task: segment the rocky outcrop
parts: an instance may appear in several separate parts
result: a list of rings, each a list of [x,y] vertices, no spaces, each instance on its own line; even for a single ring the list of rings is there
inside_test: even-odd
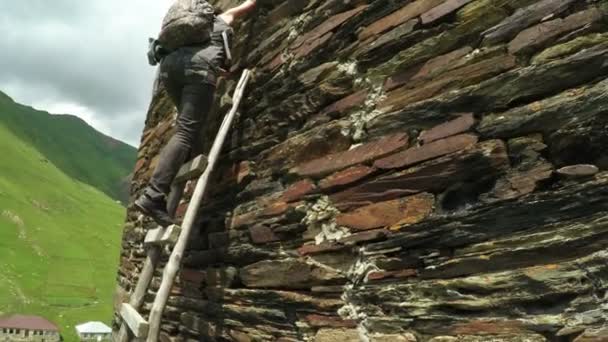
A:
[[[255,67],[255,75],[215,176],[214,186],[204,204],[161,326],[163,341],[405,341],[409,342],[562,341],[608,341],[608,151],[608,83],[606,1],[524,0],[477,0],[351,1],[285,0],[262,3],[258,15],[238,28],[236,52],[239,66]],[[133,180],[132,196],[140,192],[157,162],[159,150],[171,134],[174,109],[163,93],[152,101]],[[126,224],[116,300],[121,303],[133,288],[145,254],[141,243],[146,229],[154,225],[131,209]],[[217,109],[210,118],[200,150],[208,150],[221,114],[229,104],[224,92],[234,89],[235,80],[226,79],[218,86]],[[189,183],[177,213],[183,215],[194,185]],[[223,8],[233,4],[228,0],[215,2]],[[149,299],[159,285],[155,279]]]

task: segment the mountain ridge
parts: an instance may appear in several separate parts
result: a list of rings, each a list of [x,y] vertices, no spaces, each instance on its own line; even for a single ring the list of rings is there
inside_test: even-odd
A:
[[[8,95],[0,91],[0,121],[17,136],[28,142],[68,176],[97,188],[111,197],[124,203],[128,200],[128,190],[124,186],[124,180],[129,178],[136,160],[137,149],[117,139],[98,131],[84,120],[71,114],[53,114],[16,102]]]

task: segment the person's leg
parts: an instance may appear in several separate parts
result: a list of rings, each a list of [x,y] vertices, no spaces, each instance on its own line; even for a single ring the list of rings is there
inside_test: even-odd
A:
[[[181,167],[187,159],[194,144],[198,142],[204,120],[212,105],[215,87],[206,83],[188,84],[183,86],[179,94],[175,91],[176,87],[172,86],[171,82],[166,82],[170,94],[173,99],[178,99],[182,100],[177,106],[179,110],[176,132],[163,149],[149,185],[146,189],[143,196],[134,203],[145,213],[152,217],[161,225],[165,226],[171,224],[172,220],[167,211],[166,199],[169,194],[173,180]]]
[[[150,183],[153,188],[165,195],[169,194],[172,182],[182,165],[186,162],[194,144],[198,142],[202,130],[203,122],[212,105],[215,87],[207,84],[204,83],[200,84],[190,84],[183,87],[181,98],[181,110],[177,119],[177,129],[174,135],[167,144],[161,153],[159,163],[153,175]]]

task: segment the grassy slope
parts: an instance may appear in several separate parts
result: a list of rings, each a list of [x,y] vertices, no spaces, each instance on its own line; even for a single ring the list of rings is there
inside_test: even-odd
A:
[[[0,144],[2,152],[0,159],[0,313],[15,312],[43,315],[53,320],[61,326],[66,341],[77,341],[73,328],[75,324],[90,320],[101,320],[109,323],[112,315],[112,300],[120,246],[121,228],[124,217],[124,208],[95,188],[72,179],[56,167],[27,142],[23,141],[0,123]]]
[[[15,103],[7,96],[0,92],[0,121],[15,134],[41,152],[50,161],[67,175],[97,188],[114,198],[125,202],[128,196],[124,186],[123,180],[131,173],[136,160],[136,149],[131,146],[102,134],[77,117],[68,115],[50,115],[49,113],[35,110],[30,107]]]

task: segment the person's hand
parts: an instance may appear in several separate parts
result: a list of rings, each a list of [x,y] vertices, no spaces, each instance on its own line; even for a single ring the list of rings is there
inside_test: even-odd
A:
[[[245,2],[238,6],[230,9],[219,15],[228,25],[231,25],[234,21],[239,19],[246,15],[250,12],[254,10],[256,6],[256,0],[246,0]]]
[[[246,0],[243,4],[245,13],[246,12],[249,12],[255,8],[257,4],[256,0]]]

